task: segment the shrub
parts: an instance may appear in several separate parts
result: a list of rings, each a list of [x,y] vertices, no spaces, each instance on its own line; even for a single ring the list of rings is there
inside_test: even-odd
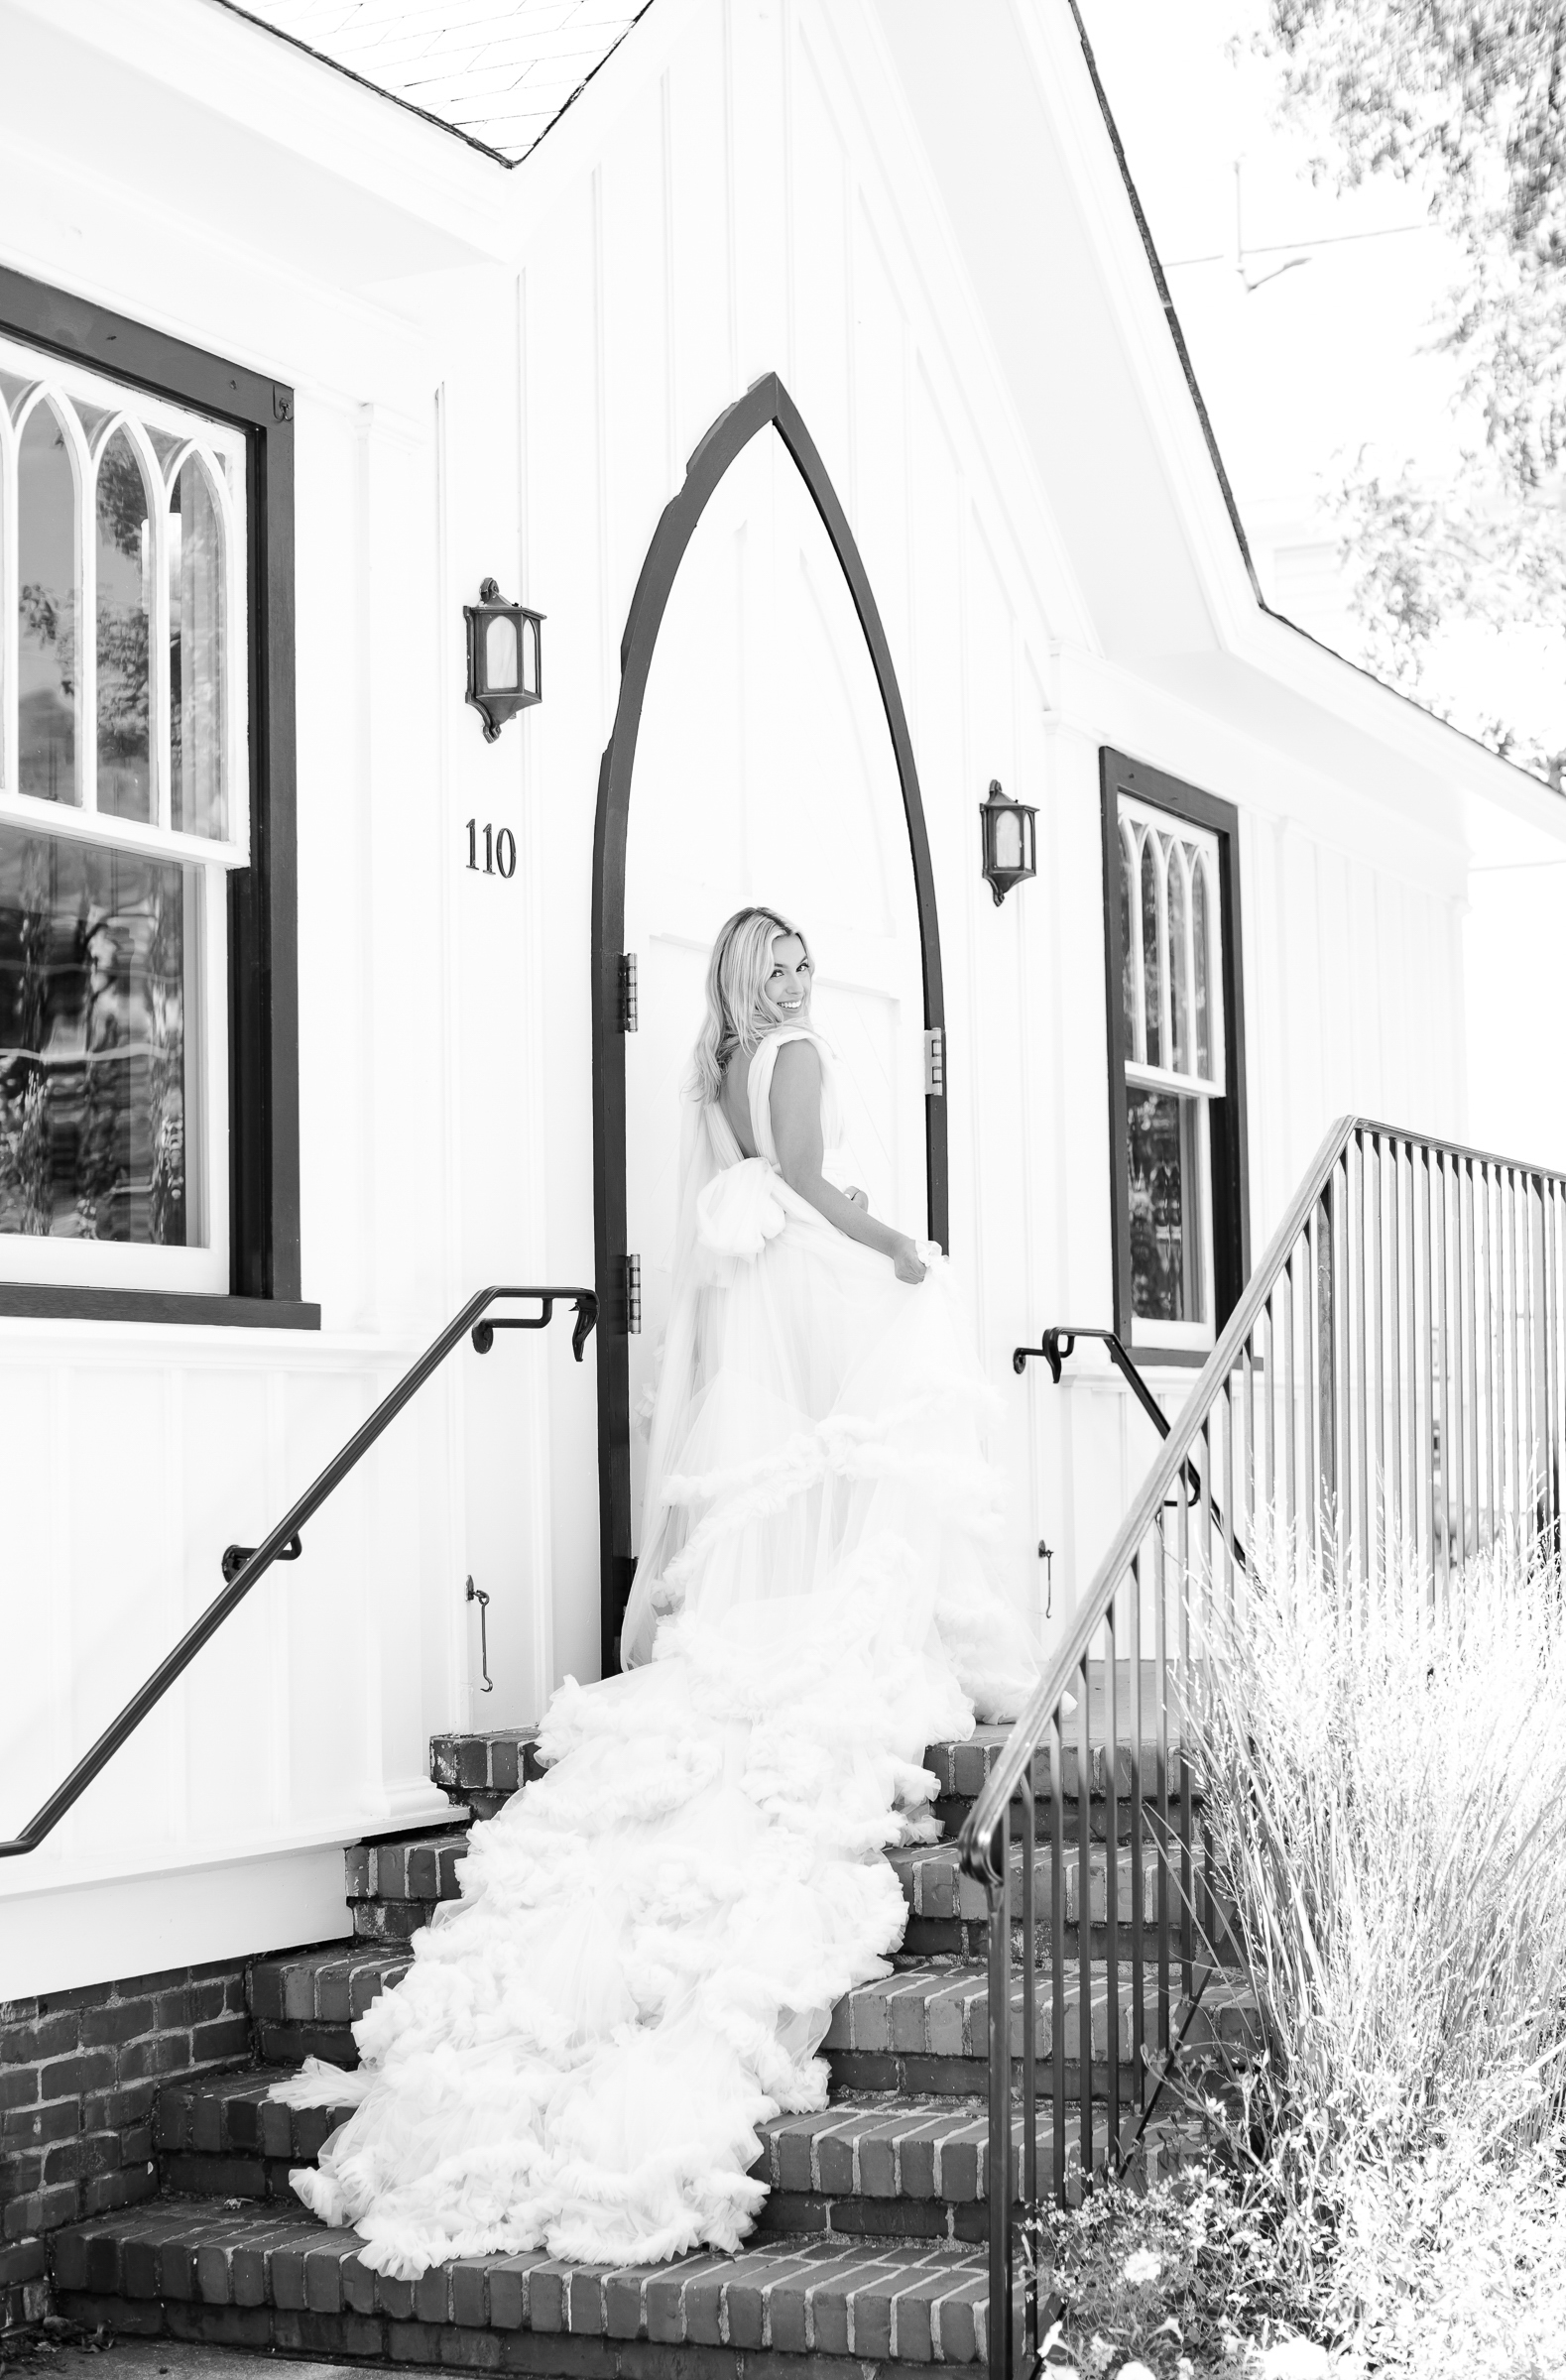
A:
[[[1471,1563],[1466,1581],[1437,1596],[1406,1559],[1372,1593],[1297,1554],[1258,1580],[1234,1616],[1204,1614],[1211,1661],[1193,1729],[1212,1839],[1209,1867],[1261,2009],[1265,2054],[1208,2105],[1250,2210],[1265,2228],[1283,2288],[1304,2321],[1381,2369],[1486,2371],[1489,2336],[1511,2380],[1559,2369],[1566,2328],[1566,1676],[1560,1566],[1494,1551]]]

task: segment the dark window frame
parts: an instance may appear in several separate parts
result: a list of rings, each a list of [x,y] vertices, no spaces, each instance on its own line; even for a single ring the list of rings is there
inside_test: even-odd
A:
[[[1199,1368],[1207,1359],[1205,1350],[1136,1347],[1132,1306],[1131,1233],[1127,1161],[1128,1116],[1120,892],[1119,796],[1122,790],[1216,835],[1219,854],[1224,1031],[1230,1087],[1223,1098],[1209,1099],[1214,1319],[1215,1339],[1238,1301],[1250,1271],[1249,1185],[1238,808],[1107,746],[1100,750],[1114,1294],[1114,1328],[1123,1342],[1145,1366]]]
[[[251,861],[228,877],[228,1004],[230,1181],[230,1291],[229,1295],[0,1282],[0,1315],[318,1329],[321,1311],[301,1295],[295,677],[294,394],[291,388],[68,294],[0,267],[0,327],[16,337],[225,420],[246,433],[247,477]]]

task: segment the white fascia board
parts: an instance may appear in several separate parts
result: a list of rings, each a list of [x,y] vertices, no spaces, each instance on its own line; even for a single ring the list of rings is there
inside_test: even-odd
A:
[[[1069,0],[1009,0],[1034,73],[1037,100],[1052,129],[1075,190],[1095,267],[1138,385],[1139,398],[1202,577],[1221,641],[1230,644],[1258,601],[1169,322],[1165,320],[1153,274],[1093,81]]]
[[[901,218],[895,226],[879,225],[885,248],[912,267],[926,343],[941,357],[951,393],[965,415],[1037,615],[1049,635],[1098,653],[1098,631],[1049,501],[1034,454],[939,191],[938,182],[872,1],[801,0],[802,31],[818,56],[829,47],[842,91],[851,95],[859,132],[886,189],[894,194]]]
[[[1566,842],[1566,799],[1266,609],[1256,592],[1211,449],[1167,320],[1068,0],[1011,0],[1036,67],[1039,99],[1069,160],[1097,264],[1140,384],[1144,407],[1208,593],[1221,642],[1231,654],[1444,782],[1460,802],[1469,849],[1492,856],[1499,835],[1511,857],[1536,858]]]
[[[1279,735],[1273,723],[1260,730],[1224,708],[1222,694],[1197,696],[1130,666],[1066,646],[1056,655],[1057,714],[1054,725],[1095,745],[1108,745],[1188,780],[1241,809],[1298,829],[1360,863],[1368,861],[1397,876],[1411,875],[1453,898],[1464,894],[1470,856],[1461,808],[1448,784],[1399,763],[1394,781],[1376,770],[1380,747],[1339,726],[1339,734],[1356,747],[1352,771],[1346,772],[1304,743]]]
[[[33,16],[54,34],[75,40],[276,147],[307,159],[321,170],[443,232],[470,250],[475,260],[497,257],[504,246],[504,194],[510,178],[506,164],[215,0],[2,0],[0,15]]]
[[[0,146],[0,256],[11,269],[204,349],[304,392],[367,398],[428,434],[420,410],[437,374],[422,325],[367,297],[209,230],[111,175],[60,159],[49,144],[27,142],[11,132]],[[113,225],[118,246],[111,265],[101,239],[82,240],[72,226],[92,202]],[[181,259],[177,277],[147,272],[148,259]],[[301,356],[309,356],[314,377],[301,368]],[[19,199],[8,195],[17,180],[25,185]]]

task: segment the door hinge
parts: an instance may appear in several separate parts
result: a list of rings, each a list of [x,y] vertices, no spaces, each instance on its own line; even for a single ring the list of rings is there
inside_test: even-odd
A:
[[[638,1253],[629,1253],[624,1259],[624,1300],[626,1332],[628,1336],[640,1335],[642,1326],[641,1261]]]
[[[639,1028],[638,959],[634,953],[624,953],[619,960],[619,1022],[622,1033],[635,1033]]]
[[[942,1027],[927,1027],[924,1032],[924,1086],[926,1097],[944,1097],[944,1031]]]

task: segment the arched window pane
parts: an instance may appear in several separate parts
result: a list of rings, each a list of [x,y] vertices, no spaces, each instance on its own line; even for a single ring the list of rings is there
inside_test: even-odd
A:
[[[74,805],[79,799],[75,730],[76,661],[75,480],[60,421],[46,402],[30,415],[19,449],[19,781],[22,792]]]
[[[186,1188],[185,952],[187,890],[195,874],[176,862],[29,833],[0,826],[0,1012],[9,1019],[0,1056],[0,1232],[155,1246],[184,1246],[195,1237]]]
[[[1196,1073],[1205,1080],[1213,1080],[1213,1070],[1209,1006],[1208,944],[1208,908],[1205,865],[1199,857],[1192,870],[1192,931],[1194,943]]]
[[[1145,1062],[1152,1067],[1164,1064],[1160,1026],[1161,1003],[1161,956],[1158,936],[1155,836],[1150,830],[1144,837],[1142,861],[1142,918],[1144,978],[1144,995],[1145,1021]]]
[[[1188,924],[1182,847],[1176,844],[1169,849],[1167,860],[1168,941],[1170,976],[1170,1004],[1172,1052],[1170,1063],[1177,1073],[1190,1073],[1192,1065],[1187,999],[1186,963]]]
[[[1133,937],[1133,923],[1136,907],[1133,884],[1135,860],[1134,844],[1123,830],[1121,843],[1120,896],[1121,910],[1121,940],[1123,955],[1123,1004],[1127,1055],[1136,1057],[1138,1045],[1136,1014],[1136,985]]]
[[[101,811],[150,821],[153,815],[149,724],[150,692],[151,530],[149,505],[141,469],[128,434],[122,429],[115,432],[99,461],[96,485],[96,650],[97,804]]]
[[[172,823],[176,829],[220,838],[226,834],[224,655],[225,636],[222,524],[211,488],[201,465],[191,458],[181,467],[173,492],[169,522],[171,751]]]

